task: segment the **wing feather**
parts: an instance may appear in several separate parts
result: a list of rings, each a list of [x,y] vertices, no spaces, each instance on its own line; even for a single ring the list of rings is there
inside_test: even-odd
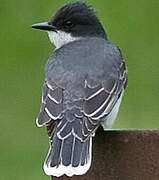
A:
[[[63,108],[62,104],[63,90],[60,88],[59,87],[50,85],[46,80],[43,87],[42,102],[40,112],[38,117],[36,121],[36,122],[38,126],[42,126],[48,124],[50,121],[60,119],[62,114],[62,108]]]
[[[86,119],[85,126],[83,131],[84,135],[86,135],[94,131],[94,130],[101,121],[103,119],[111,112],[117,101],[120,97],[122,92],[127,85],[127,72],[126,67],[124,61],[121,61],[121,63],[119,69],[117,69],[116,74],[108,74],[106,78],[102,81],[101,82],[90,79],[85,80],[85,93],[84,110],[84,114],[87,118]]]

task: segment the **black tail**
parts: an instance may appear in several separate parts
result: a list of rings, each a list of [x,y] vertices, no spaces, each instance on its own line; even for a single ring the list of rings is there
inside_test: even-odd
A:
[[[54,134],[48,155],[44,164],[44,170],[47,175],[57,176],[58,177],[64,175],[64,174],[68,176],[79,175],[85,174],[89,169],[91,164],[92,152],[92,136],[90,136],[84,141],[83,142],[77,137],[75,135],[72,131],[70,134],[63,139],[61,139],[56,135],[58,134]]]

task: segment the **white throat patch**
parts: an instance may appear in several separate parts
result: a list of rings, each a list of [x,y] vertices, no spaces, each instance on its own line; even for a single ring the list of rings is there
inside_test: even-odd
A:
[[[67,33],[63,31],[59,31],[55,32],[51,31],[48,31],[48,35],[51,42],[52,43],[56,46],[57,49],[66,44],[70,42],[72,42],[79,39],[78,37],[72,37],[70,33]]]

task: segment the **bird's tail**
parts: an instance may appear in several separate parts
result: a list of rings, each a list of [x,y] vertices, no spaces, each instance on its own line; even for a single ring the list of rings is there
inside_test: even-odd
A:
[[[64,174],[68,176],[79,175],[85,174],[89,169],[91,164],[92,152],[92,136],[90,136],[84,141],[83,142],[71,133],[65,139],[61,139],[55,134],[52,141],[49,152],[44,164],[44,170],[47,175],[55,176],[58,177],[64,175]]]

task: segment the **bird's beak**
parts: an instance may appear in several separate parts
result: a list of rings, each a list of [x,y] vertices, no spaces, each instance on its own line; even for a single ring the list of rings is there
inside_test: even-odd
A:
[[[40,23],[34,24],[33,23],[32,28],[43,30],[51,31],[55,31],[56,33],[56,27],[52,25],[51,25],[47,22],[44,22]]]

